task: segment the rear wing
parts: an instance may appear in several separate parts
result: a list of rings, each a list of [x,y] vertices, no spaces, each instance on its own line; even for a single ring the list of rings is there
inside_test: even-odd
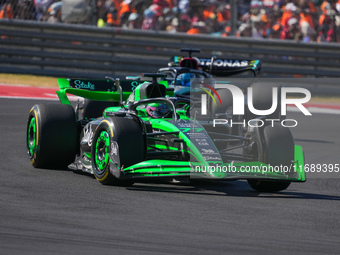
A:
[[[212,75],[217,76],[228,76],[248,71],[252,71],[256,77],[260,73],[261,69],[262,62],[259,60],[235,59],[229,59],[213,57],[211,58],[199,58],[195,57],[193,58],[186,58],[185,59],[197,62],[199,67],[204,71]],[[180,63],[184,58],[179,56],[175,56],[170,59],[169,66],[179,66]]]
[[[66,94],[70,94],[92,100],[103,101],[109,101],[120,102],[120,93],[117,89],[114,81],[110,79],[72,79],[58,78],[58,83],[60,90],[56,92],[62,104],[71,104]],[[122,99],[126,100],[135,88],[146,81],[138,80],[120,80],[119,84],[122,89]]]
[[[202,69],[204,71],[216,76],[227,76],[247,71],[251,71],[253,72],[255,76],[259,74],[261,70],[261,66],[262,64],[260,60],[252,60],[230,59],[225,59],[213,57],[209,59],[199,58],[200,63],[199,65]]]

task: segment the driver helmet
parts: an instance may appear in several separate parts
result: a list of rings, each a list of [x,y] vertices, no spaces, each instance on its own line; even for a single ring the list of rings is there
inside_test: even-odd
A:
[[[147,105],[146,109],[147,115],[153,118],[160,118],[164,117],[169,113],[170,109],[168,105],[167,104],[159,103],[152,103],[148,105]]]
[[[189,73],[183,73],[179,75],[176,80],[176,85],[180,85],[190,87],[191,83],[190,82],[191,78],[195,77],[194,76],[193,74]]]

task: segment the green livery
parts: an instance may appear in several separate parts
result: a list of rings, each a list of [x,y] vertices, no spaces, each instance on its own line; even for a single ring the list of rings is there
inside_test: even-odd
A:
[[[34,105],[30,112],[27,127],[27,149],[30,162],[34,167],[43,168],[65,167],[93,174],[102,184],[129,185],[143,178],[196,179],[230,180],[247,179],[251,187],[259,191],[278,191],[286,189],[291,182],[305,182],[304,158],[301,146],[295,144],[289,130],[275,123],[270,126],[244,128],[242,132],[235,134],[231,126],[214,127],[212,120],[199,114],[201,108],[198,102],[193,100],[196,89],[189,97],[176,94],[175,89],[164,74],[144,74],[144,77],[151,77],[153,81],[143,80],[136,77],[124,80],[108,78],[101,80],[75,79],[57,79],[60,89],[56,92],[62,104]],[[85,99],[73,108],[68,98],[68,93]],[[215,103],[208,103],[208,107],[214,107]]]

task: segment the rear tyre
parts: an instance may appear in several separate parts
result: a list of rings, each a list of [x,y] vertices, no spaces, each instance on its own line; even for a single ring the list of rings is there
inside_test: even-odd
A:
[[[115,105],[113,102],[101,101],[97,101],[93,100],[85,99],[83,107],[82,114],[79,119],[87,119],[98,118],[102,116],[105,109],[112,106],[116,106]]]
[[[232,112],[233,106],[233,98],[232,94],[229,89],[221,89],[217,90],[217,92],[220,97],[222,104],[220,103],[218,98],[216,94],[214,94],[214,96],[215,102],[213,99],[211,102],[210,107],[213,118],[219,118],[218,114],[221,114],[223,119],[224,118],[232,116],[231,117],[232,121],[235,122],[241,122],[241,116],[235,115],[234,116]],[[231,128],[231,134],[234,135],[239,135],[241,131],[241,125],[233,125]],[[216,105],[215,103],[216,100]]]
[[[98,181],[105,185],[128,186],[133,184],[133,181],[129,180],[121,180],[112,175],[110,171],[110,165],[111,141],[115,141],[118,145],[120,166],[128,167],[145,160],[146,154],[146,146],[145,139],[142,128],[139,123],[135,118],[123,117],[114,117],[103,120],[98,127],[94,135],[92,151],[92,166],[95,177]]]
[[[290,167],[293,162],[294,158],[294,141],[291,133],[289,129],[280,125],[275,123],[273,127],[270,125],[264,127],[262,137],[263,135],[263,154],[259,160],[260,161],[271,165],[272,166],[286,166]],[[276,192],[287,189],[291,182],[289,181],[267,181],[252,179],[248,180],[248,182],[251,187],[255,190],[262,192]]]
[[[248,185],[249,183],[250,187],[257,191],[262,192],[278,192],[284,190],[288,188],[291,182],[266,181],[260,180],[248,180]]]
[[[214,93],[214,100],[210,100],[210,109],[213,119],[226,119],[230,119],[234,122],[240,122],[240,116],[233,115],[232,111],[233,103],[233,97],[231,92],[227,89],[219,89],[215,95]],[[242,126],[240,125],[232,125],[232,127],[228,124],[224,125],[218,125],[210,129],[211,132],[217,133],[237,135],[240,135]],[[226,149],[230,143],[226,142],[216,141],[215,145],[219,151]],[[211,139],[220,139],[225,137],[218,135],[211,135]],[[217,95],[218,94],[221,100],[222,106]]]
[[[55,104],[39,104],[33,106],[29,113],[27,128],[26,144],[30,163],[37,168],[65,168],[74,161],[78,148],[78,136],[76,119],[74,110],[71,105]]]
[[[216,94],[214,94],[214,98],[215,100],[212,100],[210,106],[211,112],[215,118],[216,113],[217,114],[227,114],[228,108],[233,106],[233,97],[229,89],[221,89],[217,90],[217,92],[220,97],[222,104],[222,106],[220,103],[218,98]],[[215,103],[216,100],[216,104]]]

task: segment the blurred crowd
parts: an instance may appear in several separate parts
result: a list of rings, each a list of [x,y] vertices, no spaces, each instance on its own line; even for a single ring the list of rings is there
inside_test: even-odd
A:
[[[170,33],[183,32],[189,34],[210,34],[216,36],[230,36],[232,31],[231,27],[231,0],[98,0],[0,0],[0,18],[46,21],[52,23],[64,22],[70,23],[94,24],[100,27],[107,26],[121,27],[125,29],[162,30]],[[241,37],[263,38],[304,41],[333,42],[340,42],[340,0],[235,0],[237,20],[236,28],[236,36]],[[76,6],[75,13],[72,13],[72,5]]]

